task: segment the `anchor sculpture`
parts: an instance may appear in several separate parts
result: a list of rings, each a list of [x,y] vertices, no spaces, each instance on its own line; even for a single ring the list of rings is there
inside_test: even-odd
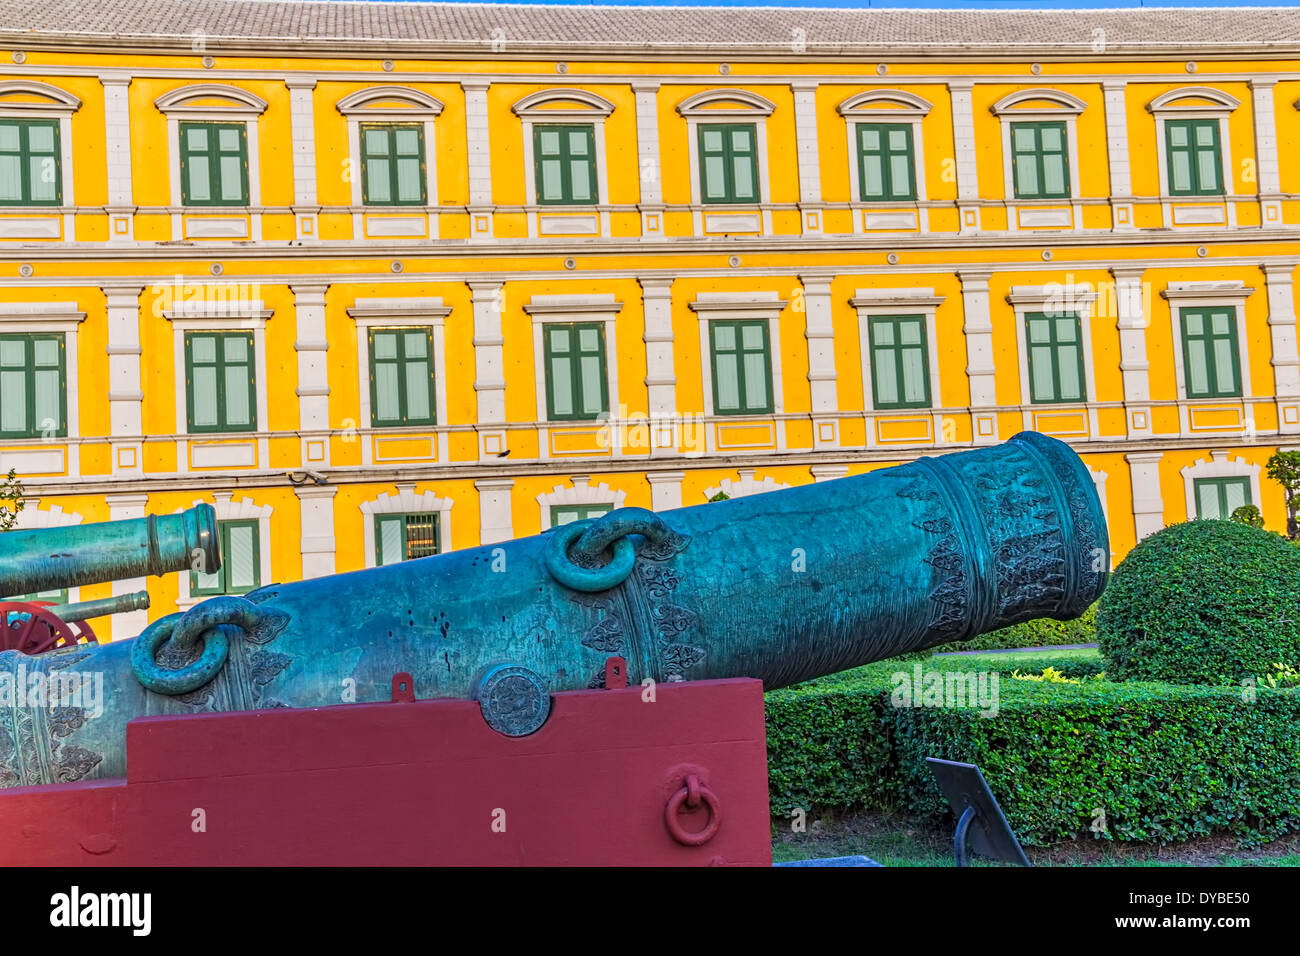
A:
[[[155,621],[135,640],[69,647],[31,658],[14,651],[0,653],[0,685],[16,672],[106,674],[101,714],[93,717],[76,707],[0,707],[0,787],[125,775],[125,723],[139,716],[388,701],[395,672],[410,673],[417,698],[476,698],[490,727],[512,737],[536,732],[548,718],[551,692],[602,686],[608,657],[624,657],[630,683],[751,676],[774,688],[1035,618],[1078,616],[1102,593],[1109,573],[1109,545],[1102,508],[1088,470],[1066,444],[1035,433],[1021,433],[1004,444],[930,458],[838,480],[660,513],[629,507],[534,536],[361,571],[265,587],[242,596],[215,597]],[[215,536],[209,523],[151,519],[144,551],[175,555],[210,548]],[[0,569],[32,589],[38,563],[0,535]],[[101,532],[91,527],[67,547],[73,565],[100,553]]]

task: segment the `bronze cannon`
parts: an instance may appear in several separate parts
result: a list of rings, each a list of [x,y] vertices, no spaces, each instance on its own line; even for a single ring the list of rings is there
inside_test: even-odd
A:
[[[216,597],[155,621],[135,640],[62,649],[37,657],[0,653],[0,686],[16,672],[104,674],[99,714],[76,707],[0,706],[0,786],[124,775],[126,721],[147,715],[388,701],[395,673],[410,673],[416,698],[476,698],[490,727],[513,737],[533,733],[548,719],[551,692],[602,686],[608,657],[622,657],[631,683],[751,676],[774,688],[1032,619],[1077,617],[1102,593],[1109,573],[1109,544],[1102,508],[1089,472],[1068,445],[1035,433],[1023,433],[1000,445],[927,458],[857,476],[659,513],[629,507],[534,536],[361,571],[265,587],[240,597]]]

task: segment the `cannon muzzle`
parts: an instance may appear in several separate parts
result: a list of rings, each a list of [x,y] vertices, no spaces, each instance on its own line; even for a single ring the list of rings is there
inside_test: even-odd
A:
[[[141,576],[156,575],[194,568],[209,573],[219,569],[221,560],[215,513],[210,505],[200,504],[178,514],[47,529],[14,530],[0,534],[0,595],[14,595],[95,584]]]
[[[0,700],[18,672],[102,672],[108,691],[98,720],[70,721],[65,700],[58,721],[35,706],[0,707],[0,787],[125,774],[126,722],[137,716],[386,701],[396,673],[410,673],[417,698],[476,698],[490,727],[513,737],[535,732],[549,717],[550,692],[603,686],[607,658],[624,657],[629,683],[752,676],[775,688],[1038,617],[1077,617],[1103,592],[1109,571],[1109,544],[1103,513],[1089,470],[1067,445],[1036,433],[1022,433],[1004,444],[928,458],[855,476],[661,513],[630,507],[529,537],[361,571],[263,588],[241,597],[221,596],[155,621],[136,640],[58,650],[38,657],[0,652]],[[19,746],[18,719],[26,720],[24,740],[56,743]]]

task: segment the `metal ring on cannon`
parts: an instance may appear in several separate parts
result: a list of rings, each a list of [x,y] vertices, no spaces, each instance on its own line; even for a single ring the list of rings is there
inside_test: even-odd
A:
[[[598,518],[574,522],[562,526],[553,533],[546,550],[545,561],[548,570],[557,581],[571,589],[586,592],[604,591],[620,584],[631,574],[636,558],[636,551],[629,536],[633,534],[641,535],[655,543],[661,543],[673,538],[673,532],[660,516],[646,509],[632,507],[614,510]],[[614,548],[611,560],[603,566],[595,566],[595,562],[610,545]]]
[[[224,596],[209,599],[183,613],[168,615],[154,622],[135,641],[131,650],[131,665],[134,676],[147,690],[169,696],[188,693],[206,684],[218,675],[228,659],[230,639],[254,627],[266,617],[266,612],[243,598]],[[157,662],[157,652],[170,641],[169,647],[182,651],[190,650],[201,644],[202,651],[195,660],[177,669],[166,668]]]

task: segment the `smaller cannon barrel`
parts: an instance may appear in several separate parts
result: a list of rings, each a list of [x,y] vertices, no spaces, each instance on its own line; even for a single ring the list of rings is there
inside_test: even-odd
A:
[[[14,595],[102,583],[134,577],[162,574],[194,568],[208,574],[220,569],[221,561],[215,513],[210,505],[199,504],[181,513],[50,529],[14,530],[0,534],[0,595]]]
[[[112,597],[48,607],[47,610],[64,621],[83,621],[103,616],[147,609],[151,606],[148,591],[138,591],[132,593],[113,596]]]

